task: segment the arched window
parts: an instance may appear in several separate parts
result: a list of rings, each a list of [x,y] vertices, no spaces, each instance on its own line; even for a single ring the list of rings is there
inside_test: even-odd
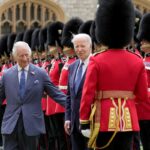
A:
[[[41,8],[42,7],[38,6],[37,11],[37,19],[40,20],[41,20]]]
[[[0,35],[2,34],[14,32],[21,32],[27,29],[27,28],[36,27],[45,27],[48,22],[52,22],[57,20],[62,21],[64,21],[64,13],[62,9],[52,0],[47,1],[27,0],[18,1],[14,0],[6,0],[8,1],[1,4],[3,5],[0,5],[0,15],[1,13],[0,20],[1,24],[0,25]]]
[[[10,26],[9,22],[5,22],[2,26],[1,28],[2,32],[1,30],[2,34],[6,34],[11,33],[12,29],[11,24]]]
[[[23,15],[22,13],[23,16],[22,17],[25,21],[26,19],[26,5],[24,3],[23,8]]]
[[[19,20],[20,18],[20,9],[18,4],[16,7],[16,20]]]
[[[30,16],[31,14],[31,20],[35,19],[34,18],[34,4],[32,2],[30,13],[31,11]]]
[[[18,23],[18,25],[16,27],[16,32],[22,32],[26,30],[26,27],[24,23],[22,22]]]
[[[45,21],[48,20],[49,20],[49,13],[48,9],[46,9],[45,14]]]
[[[34,22],[31,26],[31,28],[36,28],[40,27],[39,23],[38,22]]]
[[[12,20],[12,11],[10,7],[8,10],[8,18],[11,22]]]

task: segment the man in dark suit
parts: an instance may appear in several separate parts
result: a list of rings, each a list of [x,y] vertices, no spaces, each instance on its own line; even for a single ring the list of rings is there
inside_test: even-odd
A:
[[[43,114],[41,106],[41,99],[44,91],[55,100],[55,101],[64,106],[65,104],[66,96],[55,87],[50,80],[48,74],[41,68],[37,67],[30,63],[31,55],[31,50],[27,43],[19,41],[14,44],[12,53],[17,63],[16,65],[9,69],[4,74],[0,83],[0,100],[1,104],[6,97],[7,101],[7,106],[3,118],[1,131],[3,135],[4,145],[4,150],[37,150],[38,142],[39,135],[45,133],[45,127]]]
[[[81,133],[79,123],[79,115],[80,101],[82,93],[82,89],[84,81],[86,69],[88,65],[90,56],[91,54],[91,50],[92,44],[90,36],[86,34],[76,34],[72,40],[74,47],[76,53],[79,59],[69,66],[69,71],[68,86],[68,90],[66,103],[65,122],[65,129],[66,133],[71,135],[72,149],[73,150],[86,150],[87,148],[86,144],[86,140]],[[81,66],[82,68],[82,73],[81,70]]]

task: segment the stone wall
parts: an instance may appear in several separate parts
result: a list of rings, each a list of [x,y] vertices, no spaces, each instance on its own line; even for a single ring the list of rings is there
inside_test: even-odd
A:
[[[66,18],[65,19],[66,21],[72,17],[76,17],[77,16],[84,20],[84,21],[94,19],[95,14],[97,5],[97,0],[53,0],[61,6],[65,13]]]

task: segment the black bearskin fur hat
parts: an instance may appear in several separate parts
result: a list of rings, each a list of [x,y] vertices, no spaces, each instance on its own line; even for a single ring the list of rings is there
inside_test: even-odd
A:
[[[131,0],[100,0],[100,5],[97,11],[96,16],[95,23],[96,21],[96,31],[95,29],[96,38],[98,41],[98,43],[102,43],[104,45],[109,47],[110,48],[122,48],[130,43],[131,40],[133,36],[134,30],[134,19],[135,17],[134,8],[133,4]]]
[[[52,46],[56,46],[56,42],[61,48],[61,42],[62,32],[64,24],[62,22],[58,21],[57,22],[53,22],[48,26],[47,31],[47,45]]]
[[[73,37],[73,34],[78,34],[78,31],[80,26],[83,22],[80,18],[76,17],[73,17],[75,18],[71,18],[68,22],[67,21],[63,29],[62,38],[62,42],[61,40],[62,45],[68,47],[73,48],[73,43],[71,41]]]
[[[32,51],[38,50],[39,45],[39,41],[38,37],[40,29],[38,28],[34,29],[34,30],[32,34],[31,41],[31,47]]]
[[[140,41],[143,40],[148,40],[146,41],[150,42],[150,13],[145,13],[147,14],[144,14],[141,20],[139,27],[139,29],[137,37]]]

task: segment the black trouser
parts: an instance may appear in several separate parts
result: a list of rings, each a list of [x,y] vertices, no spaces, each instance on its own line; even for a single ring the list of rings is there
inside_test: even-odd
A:
[[[140,150],[140,132],[135,132],[133,138],[133,150]]]
[[[105,148],[105,150],[120,150],[118,149],[123,150],[132,150],[133,145],[132,144],[132,143],[134,132],[118,132],[114,138],[113,140],[108,147]],[[97,147],[102,147],[107,144],[110,139],[112,136],[114,132],[99,132],[99,135],[98,135],[96,143]]]
[[[0,129],[1,127],[2,122],[4,111],[5,113],[5,109],[6,105],[1,105],[0,108]],[[4,145],[3,144],[1,132],[0,134],[0,146]]]
[[[79,132],[79,128],[78,130],[75,124],[72,132],[71,135],[72,150],[88,150],[87,145],[88,139],[82,135],[80,131]]]
[[[140,128],[140,133],[141,141],[143,146],[143,150],[150,150],[150,120],[141,120],[140,122],[139,120]]]
[[[66,137],[64,129],[64,113],[59,113],[57,114],[56,114],[49,116],[49,126],[48,137],[49,149],[47,150],[68,150]]]
[[[11,134],[3,134],[4,150],[37,150],[38,146],[38,144],[39,136],[27,136],[25,132],[23,124],[22,116],[20,113],[20,116],[18,120],[17,124],[14,130]]]

